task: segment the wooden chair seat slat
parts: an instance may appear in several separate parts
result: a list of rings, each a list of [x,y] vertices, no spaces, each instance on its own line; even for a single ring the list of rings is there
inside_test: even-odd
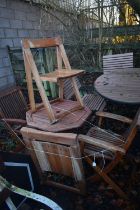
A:
[[[94,92],[90,94],[85,94],[82,98],[84,105],[88,107],[90,110],[94,111],[103,110],[104,106],[105,108],[106,103],[103,97],[98,94],[95,92]],[[67,99],[71,99],[74,94],[73,93],[73,89],[71,83],[69,79],[67,79],[66,81],[65,79],[64,86],[64,97]],[[76,81],[78,89],[82,88],[81,87],[81,85],[79,80],[76,76]]]
[[[88,132],[87,134],[88,136],[102,140],[105,140],[106,142],[113,143],[114,145],[122,147],[124,145],[125,141],[124,137],[121,137],[123,136],[117,134],[116,136],[115,133],[110,133],[110,132],[100,128],[96,127],[92,127]]]
[[[99,95],[95,93],[93,94],[86,94],[83,98],[83,102],[85,105],[86,106],[92,110],[97,111],[102,109],[100,109],[102,106],[102,104],[105,108],[105,102],[104,98]]]

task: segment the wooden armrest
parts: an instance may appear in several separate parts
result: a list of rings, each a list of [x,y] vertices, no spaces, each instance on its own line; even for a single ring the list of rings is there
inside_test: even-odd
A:
[[[91,137],[90,137],[86,135],[79,135],[78,137],[79,141],[90,144],[96,146],[101,147],[103,148],[111,151],[114,152],[118,151],[124,154],[125,154],[125,150],[122,148],[118,146],[115,146],[114,144],[107,142]]]
[[[1,120],[5,121],[10,124],[17,124],[20,125],[18,124],[25,126],[27,124],[26,120],[20,119],[12,119],[8,118],[4,118]]]
[[[125,123],[131,124],[132,123],[132,119],[119,115],[107,112],[102,112],[98,111],[97,113],[96,111],[96,115],[100,117],[104,117],[108,118],[113,119],[124,122]]]

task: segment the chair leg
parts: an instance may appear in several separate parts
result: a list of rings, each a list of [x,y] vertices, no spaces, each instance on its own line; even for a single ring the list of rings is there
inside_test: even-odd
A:
[[[119,153],[115,158],[115,159],[110,162],[106,167],[105,165],[103,172],[104,170],[104,173],[108,174],[111,170],[112,172],[112,170],[119,162],[122,157]],[[91,182],[95,182],[100,181],[101,177],[97,174],[96,174],[92,176],[87,179],[87,180]],[[86,158],[86,160],[91,166],[92,168],[92,162],[93,162],[90,158]]]
[[[108,183],[119,196],[127,200],[128,199],[126,195],[116,183],[102,170],[97,166],[93,168],[95,169],[94,170],[103,178],[106,183]]]
[[[109,184],[118,195],[127,200],[128,199],[125,193],[121,190],[119,186],[114,183],[116,182],[112,181],[112,180],[103,169],[102,171],[98,166],[94,167],[92,165],[92,167],[96,172],[105,182]],[[91,166],[92,162],[90,158],[86,158],[88,162],[88,164],[89,162]]]

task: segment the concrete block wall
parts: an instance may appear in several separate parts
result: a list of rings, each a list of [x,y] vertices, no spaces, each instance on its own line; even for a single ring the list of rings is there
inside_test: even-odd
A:
[[[14,78],[11,66],[9,60],[8,53],[6,48],[7,44],[8,46],[17,48],[21,47],[21,39],[26,38],[38,38],[45,37],[53,35],[50,31],[48,33],[47,27],[43,28],[43,31],[40,27],[40,23],[41,11],[37,6],[30,5],[30,4],[20,0],[0,0],[0,89],[4,88],[13,84],[14,84]]]

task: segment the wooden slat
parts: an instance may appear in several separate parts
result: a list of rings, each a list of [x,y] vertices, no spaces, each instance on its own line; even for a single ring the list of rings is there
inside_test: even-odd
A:
[[[76,128],[80,128],[78,127],[82,126],[86,119],[90,116],[91,112],[86,106],[84,109],[81,109],[68,114],[56,123],[54,124],[50,124],[48,118],[47,119],[47,114],[45,108],[38,110],[34,113],[33,113],[30,111],[29,110],[26,114],[27,124],[32,127],[34,127],[38,129],[44,130],[52,132],[58,132],[67,131]],[[64,101],[64,103],[62,102],[61,104],[55,105],[57,106],[56,113],[58,109],[58,111],[60,111],[64,109],[65,110],[69,109],[71,105],[69,104],[73,103],[77,103],[79,102],[71,101],[70,102]]]
[[[22,44],[24,48],[24,49],[35,48],[41,48],[52,47],[59,46],[61,43],[61,39],[58,37],[54,38],[40,39],[36,39],[30,40],[32,39],[26,39],[22,40]]]
[[[70,71],[67,69],[59,69],[57,70],[44,75],[40,75],[41,80],[44,81],[56,82],[57,83],[59,79],[64,79],[76,76],[81,74],[85,71],[83,70],[78,70],[74,69],[71,71]]]
[[[28,89],[29,99],[30,103],[30,107],[32,111],[35,111],[36,108],[35,103],[34,94],[32,80],[32,72],[31,67],[28,62],[27,59],[26,55],[25,54],[24,49],[23,51],[23,55],[25,67],[26,74],[26,78]]]
[[[140,90],[139,92],[140,86],[140,73],[132,73],[133,69],[132,69],[130,74],[130,71],[127,75],[127,72],[123,73],[123,75],[119,74],[107,74],[103,75],[98,78],[97,79],[94,84],[96,90],[99,94],[108,99],[113,100],[119,102],[121,102],[133,104],[140,104]]]
[[[74,178],[76,183],[77,188],[77,190],[73,190],[76,189],[76,188],[70,187],[70,189],[80,193],[85,193],[85,181],[83,173],[84,173],[83,168],[80,151],[79,145],[77,140],[77,136],[76,134],[64,133],[58,133],[56,134],[48,132],[45,132],[29,128],[22,128],[21,132],[22,132],[23,137],[32,156],[34,162],[39,172],[41,180],[42,180],[45,175],[44,171],[51,171],[60,174],[66,175]],[[69,189],[69,187],[63,184],[58,184],[58,185],[67,189]],[[57,186],[57,182],[56,185],[54,180],[52,184],[56,186]],[[70,143],[71,139],[73,141]],[[51,184],[51,181],[50,182],[49,184]]]
[[[88,107],[89,108],[91,109],[89,110],[94,110],[95,111],[100,110],[100,109],[103,104],[104,102],[104,105],[105,108],[105,102],[104,98],[99,95],[99,94],[94,93],[92,94],[87,94],[83,97],[83,101],[84,105]]]
[[[126,151],[122,148],[118,146],[115,146],[115,145],[105,141],[100,140],[96,138],[91,137],[84,135],[79,135],[78,138],[79,140],[89,144],[92,145],[100,147],[114,152],[118,151],[124,154],[125,152]]]
[[[4,90],[4,91],[0,93],[0,107],[2,114],[3,112],[3,117],[6,118],[25,119],[26,117],[26,112],[28,108],[27,109],[27,104],[19,88],[17,87],[11,87],[11,89]]]
[[[57,59],[57,67],[58,69],[62,69],[62,58],[59,48],[60,47],[56,47]],[[63,98],[64,92],[64,84],[63,80],[59,80],[59,85],[58,83],[59,87],[59,97],[62,101]]]
[[[125,54],[121,54],[107,55],[103,56],[103,69],[104,73],[114,72],[115,70],[115,72],[119,69],[129,68],[133,68],[133,53],[123,53]]]

